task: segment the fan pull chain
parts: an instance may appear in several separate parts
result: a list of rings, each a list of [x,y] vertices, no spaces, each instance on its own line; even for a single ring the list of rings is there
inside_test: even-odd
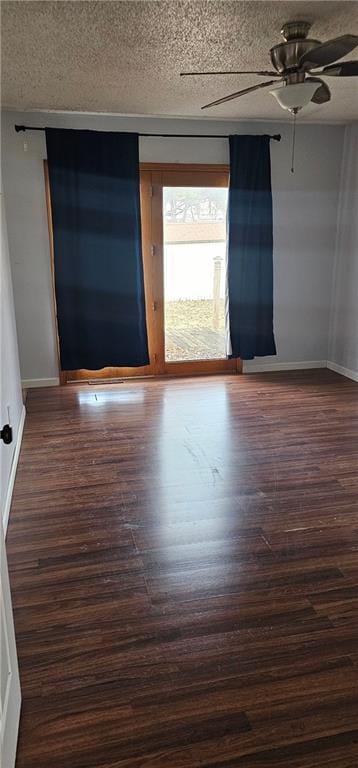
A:
[[[295,151],[296,128],[296,121],[297,111],[298,111],[296,108],[292,110],[294,115],[293,120],[292,142],[291,166],[291,173],[294,173]]]

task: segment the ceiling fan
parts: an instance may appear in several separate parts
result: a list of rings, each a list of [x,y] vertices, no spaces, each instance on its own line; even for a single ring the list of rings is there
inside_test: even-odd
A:
[[[207,109],[234,99],[257,90],[282,83],[280,87],[273,88],[270,92],[277,100],[281,107],[295,114],[311,101],[316,104],[322,104],[331,100],[331,92],[321,76],[339,77],[358,76],[358,61],[336,62],[354,49],[358,44],[358,35],[347,34],[322,43],[318,40],[307,38],[311,23],[304,21],[293,21],[284,24],[281,30],[284,41],[270,49],[271,61],[275,71],[239,71],[217,72],[181,72],[181,76],[205,75],[252,74],[276,78],[233,93],[203,106],[202,109]],[[320,68],[319,72],[311,71]]]

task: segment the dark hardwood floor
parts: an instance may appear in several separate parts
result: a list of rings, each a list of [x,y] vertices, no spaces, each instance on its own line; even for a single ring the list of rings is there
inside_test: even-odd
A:
[[[7,539],[23,697],[17,768],[352,768],[358,763],[358,385],[329,371],[127,382],[116,385],[76,386],[29,391],[27,417]]]

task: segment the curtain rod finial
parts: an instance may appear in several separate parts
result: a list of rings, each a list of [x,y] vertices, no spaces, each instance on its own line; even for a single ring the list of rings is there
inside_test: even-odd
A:
[[[15,123],[15,131],[18,132],[25,131],[26,129],[24,125],[16,125]]]

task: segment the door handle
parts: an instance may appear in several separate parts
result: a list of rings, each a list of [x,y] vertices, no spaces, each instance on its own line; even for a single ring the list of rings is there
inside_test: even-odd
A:
[[[12,442],[13,436],[12,432],[12,428],[9,424],[5,424],[1,430],[0,433],[0,438],[5,444],[9,444]]]

